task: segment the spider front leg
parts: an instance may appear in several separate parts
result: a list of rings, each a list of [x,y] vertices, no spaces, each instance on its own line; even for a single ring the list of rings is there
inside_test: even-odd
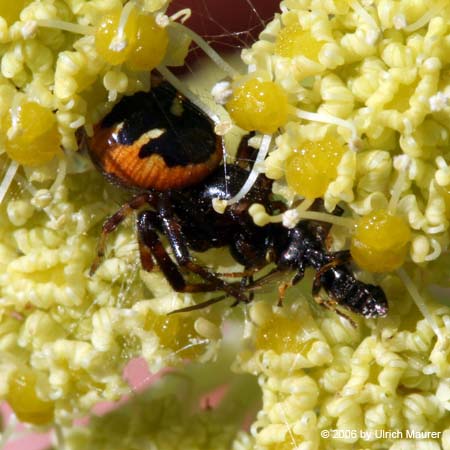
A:
[[[136,196],[128,202],[123,205],[120,209],[106,220],[103,224],[101,234],[98,242],[96,255],[90,269],[89,275],[92,276],[96,271],[104,258],[106,246],[106,241],[110,233],[114,232],[121,223],[136,210],[147,204],[153,205],[156,200],[154,194],[147,192],[149,193],[140,194]]]
[[[222,290],[239,301],[247,303],[250,302],[250,298],[243,294],[242,289],[236,286],[223,281],[216,273],[210,271],[193,261],[188,248],[188,245],[183,234],[180,223],[174,214],[168,198],[161,196],[158,208],[158,212],[165,235],[168,238],[178,264],[189,272],[197,274],[206,281],[208,285],[215,287],[209,290]]]
[[[318,304],[326,309],[335,313],[341,317],[347,320],[353,328],[357,329],[357,325],[355,321],[348,315],[344,312],[339,309],[339,303],[335,300],[331,298],[327,299],[324,299],[317,295],[314,298],[317,304]]]
[[[216,275],[191,262],[186,246],[180,251],[183,256],[179,261],[180,244],[174,242],[172,237],[167,235],[172,247],[178,249],[178,253],[174,249],[178,265],[170,258],[159,237],[158,233],[158,229],[162,221],[158,214],[152,211],[144,211],[138,215],[137,224],[141,257],[145,254],[145,260],[142,260],[144,269],[149,270],[153,269],[153,264],[149,265],[146,263],[146,259],[151,255],[157,263],[172,288],[177,292],[189,293],[200,292],[207,292],[219,290],[223,290],[232,296],[241,295],[239,289],[235,288],[219,279]],[[192,272],[199,274],[207,282],[199,283],[187,283],[180,270],[181,266]],[[196,271],[198,267],[202,270]]]

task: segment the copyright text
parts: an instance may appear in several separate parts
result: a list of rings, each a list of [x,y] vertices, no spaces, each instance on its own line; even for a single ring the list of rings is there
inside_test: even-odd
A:
[[[376,430],[363,430],[341,429],[325,429],[321,431],[321,437],[325,439],[360,439],[370,441],[378,439],[440,439],[442,432],[440,431],[426,431],[404,430],[386,430],[382,429]]]

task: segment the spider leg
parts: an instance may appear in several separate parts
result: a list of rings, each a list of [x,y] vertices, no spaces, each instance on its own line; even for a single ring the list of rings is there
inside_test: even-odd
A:
[[[156,212],[150,211],[143,211],[138,215],[137,224],[138,238],[142,265],[145,270],[150,271],[153,269],[153,259],[155,260],[169,283],[175,291],[188,293],[199,292],[207,292],[217,290],[217,285],[214,283],[187,283],[175,262],[170,257],[163,245],[160,239],[157,231],[160,220]],[[148,258],[151,258],[151,264],[148,264]]]
[[[217,274],[206,269],[200,265],[194,262],[189,252],[188,245],[184,238],[180,224],[174,214],[167,196],[161,196],[158,208],[158,214],[161,219],[161,223],[165,234],[169,241],[178,264],[190,272],[198,275],[211,285],[214,286],[214,290],[223,290],[229,295],[243,302],[247,303],[251,300],[242,292],[242,289],[226,282],[219,278]]]
[[[277,306],[282,308],[287,289],[292,285],[291,282],[282,282],[278,287],[278,299]]]
[[[273,268],[271,271],[266,274],[255,280],[249,280],[248,284],[246,286],[246,290],[247,290],[252,293],[253,293],[264,286],[268,284],[278,280],[281,272],[276,268]]]
[[[277,305],[278,307],[282,307],[285,296],[288,289],[296,284],[301,281],[304,277],[304,268],[302,267],[297,270],[297,271],[291,279],[287,282],[282,282],[278,287],[278,301]]]
[[[114,232],[121,223],[136,210],[147,204],[155,204],[155,195],[149,192],[148,193],[140,194],[134,197],[128,202],[121,206],[119,210],[107,219],[103,224],[101,234],[97,246],[96,255],[90,269],[89,275],[92,276],[96,271],[104,258],[106,246],[106,241],[110,233]]]
[[[354,320],[348,315],[344,312],[339,309],[339,304],[336,300],[331,298],[327,299],[324,299],[318,295],[318,294],[314,296],[314,300],[321,306],[328,310],[333,312],[337,314],[341,317],[347,320],[353,328],[357,328],[357,326]]]
[[[246,280],[246,279],[250,277],[258,271],[261,269],[258,267],[254,267],[252,268],[244,269],[243,271],[237,272],[224,272],[220,274],[222,277],[237,278],[242,278]]]
[[[250,273],[250,275],[246,275],[241,279],[240,284],[241,289],[243,289],[249,291],[249,300],[253,302],[254,296],[254,292],[251,291],[250,286],[252,285],[253,281],[253,277]],[[235,307],[239,304],[239,300],[235,300],[231,306],[231,307]],[[249,273],[250,271],[254,273],[257,269],[249,269]]]
[[[141,263],[143,269],[148,272],[152,272],[154,268],[154,260],[150,249],[148,245],[146,245],[143,239],[142,234],[139,230],[139,225],[137,226],[138,230],[137,235],[138,245]],[[139,219],[137,219],[137,224],[139,224]]]
[[[249,286],[249,284],[253,283],[253,276],[252,274],[244,276],[241,280],[240,285],[242,289],[246,289],[247,286]],[[250,301],[253,301],[254,297],[254,292],[249,291],[249,297]]]

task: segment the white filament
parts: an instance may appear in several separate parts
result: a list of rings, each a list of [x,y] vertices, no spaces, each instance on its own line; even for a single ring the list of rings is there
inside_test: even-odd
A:
[[[251,171],[246,181],[237,194],[227,201],[227,204],[230,205],[236,203],[242,199],[250,190],[255,182],[259,174],[261,164],[265,159],[269,150],[272,138],[272,135],[264,135],[262,139],[261,145]]]
[[[174,22],[170,25],[177,28],[191,38],[203,51],[221,70],[229,75],[234,78],[239,75],[239,72],[229,65],[218,53],[214,51],[208,43],[199,35],[183,25],[179,23]]]
[[[49,20],[43,19],[36,21],[37,26],[41,27],[57,29],[77,34],[86,35],[91,35],[95,34],[96,28],[91,26],[87,26],[74,23],[67,22],[60,20]]]
[[[0,185],[0,204],[1,204],[5,197],[14,178],[17,172],[19,165],[16,161],[11,161],[11,162],[4,176]]]
[[[424,299],[419,292],[417,288],[409,276],[404,269],[400,268],[401,269],[397,269],[397,273],[402,281],[413,300],[422,314],[429,323],[434,332],[439,339],[443,339],[442,333],[435,320],[433,316],[430,312],[426,304]]]

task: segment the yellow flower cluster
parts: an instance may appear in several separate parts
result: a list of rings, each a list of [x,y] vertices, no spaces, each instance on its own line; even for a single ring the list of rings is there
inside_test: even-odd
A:
[[[448,249],[450,214],[450,163],[448,151],[450,143],[450,3],[445,0],[430,3],[423,0],[411,1],[326,1],[320,0],[286,1],[280,3],[281,13],[265,28],[260,40],[242,54],[251,75],[266,80],[274,80],[288,95],[292,113],[276,139],[275,150],[271,152],[265,162],[265,173],[277,183],[287,187],[308,198],[310,192],[322,191],[329,212],[340,202],[347,204],[357,217],[368,215],[377,210],[389,209],[405,219],[412,230],[410,257],[416,264],[434,260]],[[336,164],[336,174],[324,189],[319,150],[308,158],[305,149],[330,137],[345,144],[347,152]],[[308,174],[308,163],[319,167]],[[295,163],[303,167],[300,174]],[[292,156],[301,152],[297,159]]]
[[[391,276],[383,286],[393,302],[389,317],[376,321],[366,321],[352,314],[355,325],[331,312],[324,312],[312,307],[300,290],[290,291],[296,302],[289,302],[281,309],[274,306],[271,297],[251,305],[244,330],[229,320],[230,329],[221,348],[218,361],[189,365],[182,370],[165,376],[148,391],[137,396],[127,405],[101,418],[94,418],[87,427],[64,428],[64,445],[71,450],[76,450],[88,447],[94,450],[103,448],[120,449],[125,444],[138,448],[143,439],[159,448],[175,450],[180,440],[192,449],[229,448],[234,450],[335,449],[344,450],[356,448],[375,449],[380,447],[392,450],[414,448],[449,449],[450,411],[449,356],[450,309],[445,306],[432,306],[439,337],[411,300],[404,296],[399,280]],[[198,394],[225,381],[230,385],[224,400],[210,409],[200,410],[189,402],[198,401]],[[248,432],[238,431],[243,412],[252,405],[262,395],[262,406]],[[408,433],[436,432],[434,439],[410,439]],[[380,437],[383,432],[396,432],[393,436]],[[125,428],[135,430],[130,434],[122,433]],[[240,342],[242,332],[246,338]],[[232,372],[227,371],[232,362]]]
[[[257,376],[262,390],[263,406],[251,428],[255,441],[254,448],[259,450],[292,449],[332,449],[371,448],[402,449],[414,441],[408,440],[406,430],[438,432],[438,440],[420,440],[420,445],[433,445],[447,449],[450,430],[449,399],[448,337],[436,340],[434,331],[410,301],[404,297],[397,280],[390,278],[383,286],[392,300],[392,307],[388,318],[366,323],[355,316],[357,327],[333,314],[321,314],[311,309],[298,291],[296,303],[281,310],[270,303],[261,302],[252,306],[246,349],[241,352],[235,365],[236,370],[247,372]],[[436,307],[434,313],[440,332],[447,337],[449,332],[449,307]],[[381,431],[401,431],[403,439],[378,436]]]
[[[108,185],[96,171],[67,174],[62,182],[55,181],[57,167],[46,169],[34,169],[30,178],[16,176],[21,188],[12,190],[0,208],[0,312],[0,397],[8,399],[19,419],[36,424],[45,423],[54,415],[57,423],[65,423],[76,412],[86,411],[99,401],[117,399],[129,390],[122,376],[123,367],[133,356],[143,356],[154,371],[170,365],[177,365],[187,358],[205,361],[215,357],[221,336],[218,312],[205,312],[168,316],[166,312],[192,304],[191,295],[179,296],[163,283],[159,274],[140,274],[138,254],[132,226],[124,227],[111,239],[112,253],[92,279],[88,274],[93,259],[100,226],[105,216],[113,212],[118,199],[116,191]],[[14,389],[14,383],[19,377],[25,377],[24,389]],[[41,189],[35,189],[30,180],[40,180]],[[52,416],[48,414],[49,402],[52,406]]]
[[[131,70],[125,66],[109,64],[99,53],[96,46],[96,30],[105,16],[123,9],[124,0],[95,0],[87,2],[83,0],[66,1],[41,0],[21,2],[3,2],[0,8],[0,94],[0,119],[25,102],[34,102],[50,111],[54,111],[62,146],[67,150],[77,150],[76,130],[84,125],[88,131],[109,110],[118,96],[149,88],[148,72],[140,70]],[[180,33],[171,33],[170,65],[182,64],[190,40]],[[164,11],[169,1],[163,0],[146,0],[136,3],[143,12],[152,13]],[[8,132],[3,121],[1,127],[3,136]]]

